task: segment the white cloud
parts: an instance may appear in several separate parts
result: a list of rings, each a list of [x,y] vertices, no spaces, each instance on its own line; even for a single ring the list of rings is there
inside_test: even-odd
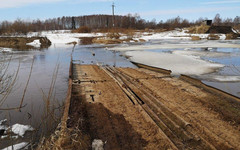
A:
[[[32,4],[43,3],[48,3],[55,2],[64,1],[62,0],[0,0],[0,8],[7,8],[18,7]]]
[[[231,10],[240,9],[240,7],[215,7],[217,8],[213,7],[215,8],[200,8],[184,9],[177,9],[167,10],[151,11],[139,13],[142,15],[140,16],[149,16],[170,15],[177,15],[193,13],[203,13],[212,12],[221,11],[226,10],[224,11]]]
[[[85,2],[83,3],[96,2],[102,2],[113,1],[111,0],[0,0],[0,8],[11,8],[24,6],[33,4],[44,3],[51,3],[56,2],[65,1],[69,3],[70,2],[81,3]]]
[[[207,2],[201,3],[206,5],[213,4],[229,4],[236,3],[240,3],[240,0],[231,0],[233,1],[230,0],[226,1],[219,1]]]

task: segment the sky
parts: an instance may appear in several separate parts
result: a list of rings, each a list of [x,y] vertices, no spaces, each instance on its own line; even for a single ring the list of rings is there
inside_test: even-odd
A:
[[[183,18],[189,19],[191,21],[196,20],[200,17],[211,19],[213,19],[218,12],[223,19],[229,17],[233,18],[240,15],[240,0],[0,0],[0,21],[6,20],[13,21],[19,18],[26,20],[43,19],[66,16],[76,16],[98,14],[111,14],[112,12],[111,6],[114,1],[116,6],[115,10],[115,14],[120,15],[125,15],[129,13],[134,14],[139,14],[142,18],[151,21],[153,18],[157,21],[170,19],[179,16]]]

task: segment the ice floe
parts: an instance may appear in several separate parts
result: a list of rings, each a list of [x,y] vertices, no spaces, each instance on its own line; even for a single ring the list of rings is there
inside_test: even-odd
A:
[[[192,75],[200,75],[210,73],[215,71],[220,68],[224,67],[224,65],[220,64],[214,63],[200,59],[199,57],[193,56],[182,55],[169,53],[161,53],[145,51],[129,51],[124,54],[131,57],[129,58],[131,61],[147,65],[165,69],[173,71],[172,72],[172,74],[179,75],[179,74]]]
[[[224,57],[231,56],[231,53],[223,52],[207,51],[209,50],[205,51],[201,51],[197,50],[199,51],[187,50],[176,50],[171,53],[176,54],[190,56],[205,57],[213,57],[211,58],[216,57]]]
[[[4,48],[0,47],[0,52],[5,53],[11,52],[13,50],[10,48]]]
[[[12,131],[15,135],[16,134],[20,136],[23,137],[26,131],[33,131],[34,129],[29,125],[14,124],[12,127]]]
[[[10,146],[7,147],[2,150],[19,150],[24,148],[29,144],[25,142],[23,142],[21,143]]]
[[[169,49],[186,48],[240,48],[240,44],[222,43],[215,41],[204,41],[206,42],[194,43],[191,42],[187,43],[164,43],[160,44],[146,45],[138,45],[124,46],[126,47],[121,46],[112,48],[109,50],[124,51],[129,51],[142,50],[146,50],[163,49]]]
[[[0,130],[4,131],[3,134],[4,135],[0,135],[2,139],[3,138],[7,138],[5,137],[9,135],[6,135],[7,130],[9,132],[10,132],[14,133],[16,138],[18,136],[19,136],[23,137],[27,131],[32,131],[35,129],[29,125],[27,125],[15,124],[11,126],[7,126],[6,124],[7,120],[5,119],[3,120],[1,120],[0,123]]]
[[[216,75],[211,77],[217,81],[224,82],[240,82],[240,76],[226,76],[222,75],[224,76]]]

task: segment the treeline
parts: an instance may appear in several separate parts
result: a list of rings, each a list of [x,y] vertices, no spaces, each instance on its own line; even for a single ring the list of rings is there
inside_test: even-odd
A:
[[[26,21],[19,19],[13,22],[5,21],[0,23],[0,35],[21,34],[25,34],[29,32],[37,32],[51,30],[66,30],[78,28],[82,26],[86,26],[92,29],[112,28],[113,26],[119,28],[129,28],[142,30],[147,28],[150,29],[163,29],[170,30],[176,28],[180,28],[189,27],[195,25],[199,25],[208,18],[200,18],[195,21],[191,21],[178,17],[164,21],[156,22],[155,18],[151,21],[147,21],[143,19],[137,14],[133,15],[129,14],[125,16],[121,16],[101,15],[80,16],[76,17],[62,17],[44,20],[40,20]],[[240,17],[238,16],[233,19],[231,18],[222,19],[218,13],[213,20],[213,24],[218,25],[239,26],[240,22]]]

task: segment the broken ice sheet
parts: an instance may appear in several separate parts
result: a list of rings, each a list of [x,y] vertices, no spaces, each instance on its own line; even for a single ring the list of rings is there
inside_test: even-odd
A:
[[[10,146],[7,147],[2,150],[19,150],[24,148],[29,144],[25,142],[23,142],[21,143]]]
[[[199,57],[193,56],[182,55],[167,53],[160,53],[145,51],[131,51],[124,53],[128,56],[130,56],[130,60],[134,62],[143,64],[151,66],[165,69],[173,71],[172,72],[172,74],[177,75],[183,74],[188,75],[200,75],[214,72],[219,69],[223,67],[224,67],[224,65],[215,63],[200,59]]]

